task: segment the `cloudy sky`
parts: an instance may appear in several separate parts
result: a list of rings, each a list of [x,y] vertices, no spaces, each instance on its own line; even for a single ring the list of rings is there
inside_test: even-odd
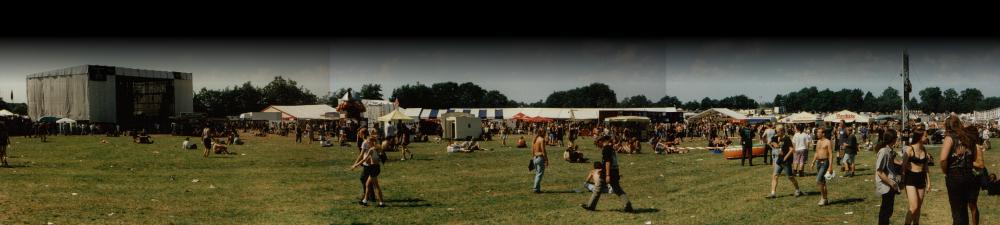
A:
[[[15,94],[14,102],[24,102],[25,76],[31,73],[85,64],[97,64],[194,73],[194,87],[220,88],[250,81],[258,85],[267,84],[276,74],[290,77],[319,95],[344,87],[358,88],[365,83],[382,83],[385,97],[391,95],[392,89],[404,84],[446,82],[474,82],[486,89],[495,89],[518,101],[532,102],[542,100],[554,91],[575,88],[594,82],[606,83],[617,93],[619,100],[639,93],[655,101],[667,93],[685,101],[745,94],[755,99],[769,101],[778,93],[786,93],[807,86],[836,89],[858,88],[878,94],[889,85],[898,87],[902,49],[908,49],[911,56],[911,78],[915,91],[927,86],[940,86],[944,88],[978,88],[988,96],[1000,96],[1000,89],[990,88],[1000,82],[1000,39],[927,39],[881,38],[876,39],[798,38],[683,38],[631,39],[571,38],[423,38],[367,39],[326,38],[291,39],[0,39],[0,92],[6,100],[12,88]]]

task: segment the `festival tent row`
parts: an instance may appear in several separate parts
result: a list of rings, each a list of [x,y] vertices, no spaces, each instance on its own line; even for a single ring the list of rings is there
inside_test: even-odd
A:
[[[820,119],[820,118],[814,114],[806,112],[799,112],[801,113],[796,113],[783,118],[780,121],[780,123],[814,123],[821,120]]]
[[[558,120],[596,120],[601,118],[601,112],[613,112],[630,111],[660,113],[678,113],[677,109],[669,106],[664,108],[461,108],[439,109],[420,109],[419,114],[416,114],[417,109],[407,109],[407,115],[418,117],[421,119],[437,119],[443,114],[449,112],[462,112],[471,114],[482,119],[502,119],[507,120],[514,119],[514,115],[520,113],[530,117],[540,117]]]
[[[743,120],[747,120],[747,116],[741,113],[725,108],[712,108],[701,112],[690,117],[690,119],[698,119],[712,117],[716,118],[716,120],[721,121]]]
[[[828,122],[838,122],[843,121],[849,123],[855,123],[853,122],[862,123],[866,123],[870,122],[870,118],[867,116],[861,115],[857,113],[848,110],[844,110],[839,112],[833,113],[823,118],[823,121]]]
[[[281,120],[329,120],[330,118],[326,117],[327,113],[332,112],[336,112],[336,109],[328,105],[322,104],[316,105],[298,105],[292,106],[270,105],[261,112],[281,112]]]

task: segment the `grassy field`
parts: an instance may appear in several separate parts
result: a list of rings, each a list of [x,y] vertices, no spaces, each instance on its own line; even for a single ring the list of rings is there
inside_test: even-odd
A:
[[[12,138],[11,161],[15,168],[0,168],[0,224],[226,224],[645,224],[875,224],[880,199],[874,192],[873,175],[874,152],[862,152],[858,158],[858,177],[838,178],[829,183],[831,206],[817,206],[818,192],[813,175],[798,179],[807,196],[793,197],[791,184],[783,177],[779,180],[778,199],[767,199],[772,167],[757,160],[755,167],[739,167],[739,160],[730,160],[703,150],[679,155],[654,155],[647,144],[642,155],[621,155],[623,186],[638,211],[634,213],[621,213],[622,203],[614,196],[603,196],[596,212],[583,211],[578,205],[586,201],[590,193],[578,193],[591,164],[572,164],[561,160],[562,148],[549,148],[552,159],[544,179],[542,194],[530,194],[533,173],[526,170],[527,150],[503,147],[496,142],[483,143],[490,150],[466,154],[447,154],[442,143],[416,143],[410,146],[417,157],[413,160],[390,162],[383,166],[381,180],[388,208],[362,207],[356,204],[360,191],[359,170],[346,171],[356,154],[354,147],[321,148],[316,145],[296,144],[288,137],[249,137],[246,145],[231,147],[238,154],[205,158],[197,151],[179,149],[181,137],[155,136],[153,145],[130,144],[128,137],[110,138],[110,144],[101,144],[99,136],[57,136],[46,143],[20,137]],[[933,191],[928,194],[922,219],[925,224],[944,224],[951,222],[943,178],[938,169],[931,169]],[[1000,223],[999,199],[984,192],[979,203],[984,224]],[[905,196],[899,195],[895,204],[894,224],[902,223],[906,209]],[[600,158],[590,139],[577,140],[588,158]],[[1000,158],[988,151],[986,164],[993,169]],[[688,142],[684,146],[702,146],[704,142]],[[389,152],[390,159],[399,160],[398,152]]]

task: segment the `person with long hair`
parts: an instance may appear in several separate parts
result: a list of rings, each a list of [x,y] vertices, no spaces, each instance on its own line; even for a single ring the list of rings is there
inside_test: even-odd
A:
[[[969,132],[955,114],[945,120],[945,128],[948,133],[943,141],[940,157],[940,166],[944,174],[952,216],[953,224],[964,225],[970,223],[969,211],[971,208],[972,224],[979,224],[979,215],[977,203],[979,188],[972,170],[983,168],[981,156],[983,151],[979,148],[976,132]]]
[[[532,148],[531,152],[532,162],[535,168],[535,174],[532,189],[533,193],[541,193],[541,182],[544,175],[544,171],[548,164],[548,160],[546,152],[546,133],[544,129],[536,129],[536,135],[532,144]]]
[[[378,139],[374,136],[368,136],[368,139],[362,144],[363,148],[361,153],[350,169],[353,170],[359,166],[363,166],[362,179],[364,186],[364,190],[362,200],[358,203],[364,206],[367,206],[369,196],[374,193],[376,195],[378,202],[378,207],[384,207],[382,190],[378,181],[378,176],[380,173],[380,164],[381,160],[378,150],[379,147],[376,143]]]
[[[933,159],[925,150],[923,143],[927,139],[923,129],[914,129],[911,133],[912,138],[906,147],[903,148],[903,164],[902,175],[909,208],[904,224],[919,224],[921,207],[924,200],[927,189],[930,189],[931,183],[928,171],[929,162]]]
[[[883,225],[890,224],[890,219],[893,213],[895,195],[899,194],[899,178],[901,161],[893,149],[896,144],[896,131],[889,129],[879,136],[879,142],[876,146],[878,150],[875,165],[876,166],[875,179],[876,192],[881,196],[881,204],[878,216],[878,224]]]

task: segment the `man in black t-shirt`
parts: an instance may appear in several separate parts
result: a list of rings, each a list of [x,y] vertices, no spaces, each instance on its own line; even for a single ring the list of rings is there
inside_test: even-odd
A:
[[[842,164],[846,167],[847,172],[845,174],[846,177],[850,177],[854,176],[855,172],[855,159],[858,153],[859,147],[859,143],[853,129],[847,129],[847,133],[846,138],[843,143],[844,147],[843,148],[845,153]]]
[[[776,198],[775,190],[776,191],[778,177],[783,173],[789,178],[796,190],[794,194],[797,197],[803,194],[799,189],[799,187],[794,175],[792,173],[792,158],[794,147],[791,139],[783,128],[779,126],[775,136],[769,141],[769,145],[773,148],[780,148],[780,154],[775,157],[774,164],[774,171],[772,174],[771,187],[771,191],[767,198]]]
[[[602,149],[602,163],[604,166],[605,175],[604,180],[609,187],[609,192],[613,193],[621,198],[625,205],[624,212],[632,212],[633,210],[632,206],[625,193],[622,189],[620,185],[619,162],[615,151],[611,144],[609,136],[603,136],[594,142],[597,146],[597,147]],[[588,204],[581,204],[581,207],[587,210],[595,210],[601,194],[600,188],[595,188]]]
[[[748,126],[743,126],[740,130],[741,144],[742,148],[741,167],[748,160],[750,166],[753,166],[752,160],[753,160],[752,146],[753,142],[752,137],[753,139],[752,129]]]

